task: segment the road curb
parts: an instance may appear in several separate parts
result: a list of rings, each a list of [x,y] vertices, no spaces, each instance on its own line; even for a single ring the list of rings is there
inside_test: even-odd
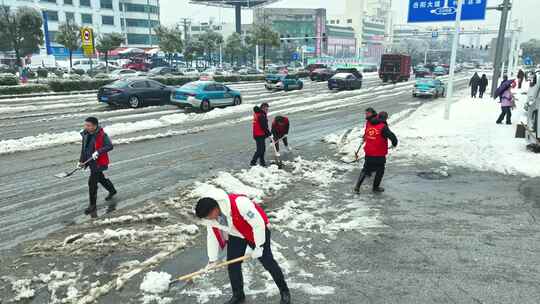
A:
[[[95,93],[99,92],[96,90],[89,90],[85,91],[81,91],[63,92],[56,92],[40,93],[20,94],[4,95],[0,95],[0,100],[10,99],[25,98],[39,97],[56,96],[63,96],[78,95]]]

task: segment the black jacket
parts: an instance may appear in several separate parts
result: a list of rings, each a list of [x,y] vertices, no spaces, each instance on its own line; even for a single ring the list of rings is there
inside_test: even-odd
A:
[[[386,121],[380,121],[377,117],[373,117],[370,119],[370,123],[374,125],[381,124],[379,123],[384,123],[385,125],[382,130],[382,133],[383,137],[391,141],[393,147],[395,147],[398,145],[398,141],[397,137],[390,129]]]
[[[478,87],[480,83],[481,79],[479,75],[478,74],[474,74],[472,78],[470,79],[469,86],[472,87]]]
[[[488,81],[487,77],[482,77],[480,80],[479,85],[481,89],[485,90],[485,87],[486,89],[488,85]]]
[[[90,133],[84,130],[80,133],[82,137],[82,144],[80,158],[79,162],[83,163],[92,157],[92,155],[95,151],[95,146],[96,134],[99,132],[100,128],[99,126],[94,133]],[[108,135],[104,132],[103,145],[98,152],[100,154],[106,153],[114,149],[111,141]],[[96,162],[92,160],[87,166],[90,166],[91,169],[98,169]],[[100,168],[103,169],[108,169],[106,168]]]

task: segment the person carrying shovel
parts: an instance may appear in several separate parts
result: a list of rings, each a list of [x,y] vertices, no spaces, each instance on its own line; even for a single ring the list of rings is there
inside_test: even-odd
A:
[[[206,197],[199,200],[195,207],[196,216],[204,221],[207,227],[207,248],[209,260],[209,267],[218,262],[220,254],[226,247],[228,261],[244,256],[248,245],[251,249],[251,258],[259,260],[263,266],[271,275],[281,294],[280,304],[291,304],[290,293],[282,271],[272,254],[271,245],[271,237],[267,216],[261,207],[245,196],[234,194],[228,194],[224,191],[220,190],[211,197]],[[224,304],[237,304],[245,302],[241,262],[228,265],[228,272],[233,294],[231,299]]]
[[[79,163],[79,167],[85,168],[90,168],[90,174],[88,182],[89,190],[89,205],[84,211],[86,215],[90,215],[93,219],[97,217],[97,186],[99,182],[109,193],[105,200],[110,201],[117,192],[112,182],[104,176],[104,171],[108,169],[109,161],[108,154],[113,148],[111,140],[101,127],[99,127],[98,119],[94,117],[89,117],[85,119],[83,132],[81,132],[82,140],[82,145]],[[109,204],[107,212],[115,211],[115,204]]]
[[[279,152],[280,150],[279,141],[282,140],[286,151],[289,151],[288,139],[287,137],[289,132],[290,126],[289,119],[285,116],[278,116],[273,119],[271,131],[275,145],[276,151]]]

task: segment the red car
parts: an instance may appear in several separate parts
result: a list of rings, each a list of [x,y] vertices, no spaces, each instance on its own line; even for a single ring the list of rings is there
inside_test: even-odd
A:
[[[142,59],[133,59],[128,63],[123,65],[123,68],[128,69],[130,69],[138,71],[148,71],[149,69],[149,65]]]

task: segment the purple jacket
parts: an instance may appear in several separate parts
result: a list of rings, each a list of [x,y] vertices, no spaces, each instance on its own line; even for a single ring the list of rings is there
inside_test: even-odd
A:
[[[513,106],[513,96],[511,92],[511,90],[510,88],[508,89],[502,93],[501,98],[500,96],[501,107],[508,107]]]

